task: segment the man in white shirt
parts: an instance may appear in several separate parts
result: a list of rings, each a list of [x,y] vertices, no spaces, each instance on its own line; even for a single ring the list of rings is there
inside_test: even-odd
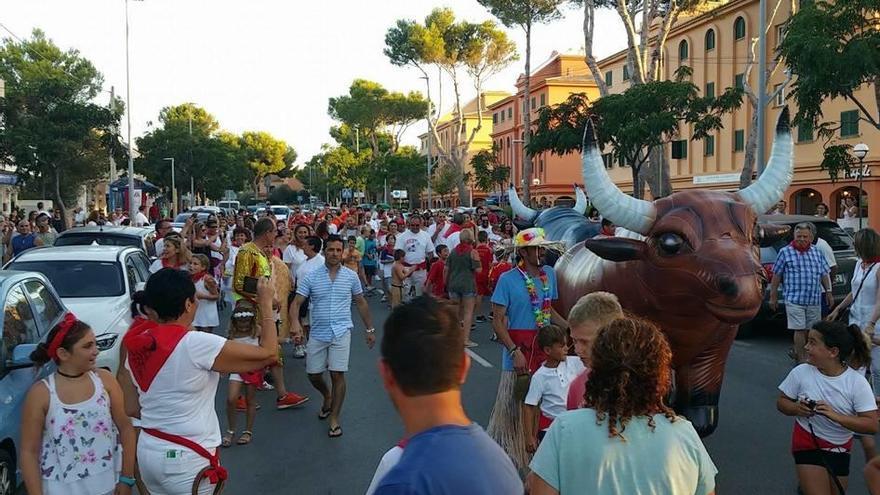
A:
[[[145,214],[146,206],[142,204],[138,209],[135,217],[134,226],[139,227],[143,227],[149,224],[149,219]]]
[[[478,226],[478,231],[486,231],[491,245],[501,240],[501,237],[493,231],[493,227],[491,226],[488,214],[484,213],[479,216],[480,223]]]
[[[428,226],[427,231],[431,238],[432,241],[435,245],[446,244],[446,237],[452,224],[447,221],[446,213],[442,212],[438,212],[435,218],[436,218],[435,222]]]
[[[404,281],[404,294],[416,297],[421,296],[427,276],[427,258],[432,257],[435,248],[430,235],[425,231],[421,231],[421,218],[416,215],[411,215],[408,220],[409,230],[399,234],[394,248],[405,251],[404,264],[409,267],[415,267],[415,271]]]
[[[74,211],[75,212],[74,217],[74,222],[76,226],[84,225],[85,219],[85,213],[82,207],[76,207]]]

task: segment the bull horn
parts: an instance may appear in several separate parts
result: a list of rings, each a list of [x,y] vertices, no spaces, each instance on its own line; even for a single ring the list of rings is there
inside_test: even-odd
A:
[[[578,187],[575,183],[574,187],[575,189],[576,202],[573,208],[578,214],[583,215],[586,211],[588,200],[582,188]]]
[[[513,214],[528,223],[532,223],[535,218],[538,214],[538,212],[522,203],[515,188],[511,182],[509,190],[509,200]]]
[[[793,175],[793,141],[790,128],[789,111],[786,106],[781,113],[778,120],[770,156],[764,171],[754,183],[738,192],[739,197],[753,209],[757,215],[764,214],[781,199],[791,183]]]
[[[605,169],[601,155],[598,148],[592,122],[588,121],[583,139],[582,156],[582,173],[586,191],[595,207],[603,217],[608,219],[618,226],[643,235],[647,235],[653,225],[656,215],[656,210],[652,202],[634,198],[625,194],[612,182]]]

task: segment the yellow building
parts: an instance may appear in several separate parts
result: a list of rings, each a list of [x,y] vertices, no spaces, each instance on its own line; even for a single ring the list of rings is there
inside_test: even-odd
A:
[[[488,108],[494,103],[507,97],[510,93],[502,91],[485,91],[481,94],[482,118],[482,125],[468,149],[464,173],[471,172],[470,160],[472,156],[481,151],[491,149],[492,145],[491,135],[493,128],[492,116]],[[466,142],[472,131],[480,120],[478,114],[478,98],[474,98],[462,106],[462,112],[464,116],[464,125],[461,131],[462,136],[459,142]],[[454,124],[457,119],[457,114],[453,111],[442,116],[437,122],[437,132],[443,149],[449,149],[449,145],[453,142]],[[435,206],[458,206],[458,193],[455,191],[443,197],[432,195],[432,200]],[[419,136],[421,142],[420,153],[424,156],[428,151],[428,132]],[[439,155],[439,148],[432,138],[431,156],[434,157],[435,168],[440,164]],[[484,197],[486,193],[472,189],[473,198]],[[423,207],[425,202],[425,197],[423,193]]]
[[[661,77],[672,78],[678,66],[687,65],[693,69],[692,82],[706,94],[721,94],[726,88],[741,85],[745,75],[753,38],[758,36],[759,0],[730,0],[715,3],[715,8],[690,16],[683,16],[670,31],[661,66]],[[692,129],[683,126],[678,140],[666,149],[673,189],[702,188],[736,190],[745,155],[744,151],[753,110],[745,98],[741,108],[723,117],[723,128],[709,139],[690,141]],[[857,195],[857,180],[842,177],[834,184],[820,166],[823,156],[823,143],[810,128],[793,129],[795,144],[795,178],[785,197],[789,213],[813,214],[818,203],[826,203],[835,219],[840,216],[839,204],[844,197]],[[591,98],[598,93],[582,55],[557,55],[532,74],[531,108],[560,102],[573,92],[586,92]],[[880,220],[880,201],[869,201],[875,193],[880,198],[880,183],[871,172],[872,166],[880,164],[880,131],[859,121],[856,104],[842,99],[824,102],[823,111],[826,120],[843,122],[842,133],[837,135],[838,142],[853,145],[863,141],[873,150],[865,160],[864,189],[866,206],[863,210],[866,217]],[[544,157],[539,155],[533,159],[533,175],[528,179],[533,185],[533,201],[551,204],[562,195],[570,195],[572,177],[579,175],[580,156]],[[626,66],[627,51],[623,50],[597,62],[611,93],[621,93],[630,86],[630,71]],[[777,2],[767,2],[769,31],[767,39],[767,60],[772,64],[777,46],[784,35],[784,28],[791,15],[791,2],[782,2],[774,18],[773,11]],[[513,124],[497,124],[492,138],[507,147],[508,127],[514,127],[512,138],[521,133],[521,115],[516,115],[522,108],[522,77],[518,84],[519,94],[506,100],[512,108],[505,110],[506,121],[513,112]],[[777,117],[785,104],[795,111],[795,104],[784,91],[766,109],[765,150],[769,153]],[[631,170],[608,161],[609,174],[622,190],[631,191]],[[511,166],[515,184],[521,185],[522,145],[519,141],[505,156]],[[866,84],[855,95],[869,108],[875,108],[874,87]],[[784,61],[768,79],[768,87],[771,91],[786,81]],[[758,71],[752,70],[748,80],[750,87],[757,87]],[[493,113],[500,109],[502,102],[491,107]],[[542,83],[556,79],[557,87]]]

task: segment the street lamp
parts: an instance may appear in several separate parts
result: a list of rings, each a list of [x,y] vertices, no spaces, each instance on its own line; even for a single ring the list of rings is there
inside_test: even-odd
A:
[[[131,134],[131,117],[130,90],[129,35],[129,16],[128,12],[129,0],[125,1],[125,34],[126,56],[126,99],[127,131],[128,169],[129,220],[134,221],[137,209],[135,204],[134,191],[134,175],[133,158]]]
[[[419,79],[424,79],[426,82],[426,89],[427,109],[426,118],[428,126],[427,147],[426,157],[427,165],[427,207],[430,211],[432,207],[431,192],[431,176],[433,145],[431,123],[430,121],[432,112],[431,110],[430,83],[429,76],[426,74]]]
[[[859,225],[859,230],[862,230],[862,201],[863,191],[864,165],[863,166],[864,158],[869,154],[869,147],[863,143],[859,143],[853,147],[853,153],[859,160],[859,195],[857,201]]]
[[[172,213],[174,217],[176,217],[178,208],[177,197],[176,183],[175,174],[175,166],[174,168],[175,159],[172,157],[168,158],[163,158],[163,161],[171,161],[172,181],[172,202],[173,204],[172,209]]]

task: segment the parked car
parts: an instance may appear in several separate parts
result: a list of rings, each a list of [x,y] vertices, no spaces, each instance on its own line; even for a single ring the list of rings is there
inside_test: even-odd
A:
[[[119,366],[119,350],[122,338],[132,322],[130,307],[133,293],[142,288],[149,276],[150,261],[140,249],[130,247],[110,246],[67,246],[41,248],[28,250],[15,257],[6,265],[5,269],[41,272],[50,281],[65,305],[81,320],[87,323],[93,328],[100,352],[96,365],[115,374]]]
[[[156,256],[154,243],[156,235],[154,227],[105,226],[88,226],[71,228],[59,234],[53,246],[65,246],[86,245],[131,246],[140,248],[151,258]]]
[[[276,220],[284,221],[286,222],[291,212],[290,207],[284,206],[273,205],[269,207]],[[258,208],[255,213],[258,216],[267,210],[265,206],[264,207]]]
[[[17,492],[20,475],[17,464],[17,450],[19,446],[22,405],[29,389],[36,382],[44,378],[55,369],[54,363],[50,362],[38,367],[29,357],[39,343],[44,341],[51,328],[58,323],[66,312],[66,308],[46,277],[39,272],[0,270],[0,295],[4,304],[2,315],[3,335],[0,359],[0,454],[0,495],[12,495]]]
[[[205,222],[211,215],[215,215],[215,213],[207,211],[192,210],[181,213],[176,216],[171,224],[174,231],[180,232],[184,227],[186,222],[190,217],[195,216],[197,222]]]
[[[763,282],[764,286],[764,298],[758,314],[753,320],[740,326],[737,337],[747,338],[753,335],[763,326],[779,324],[785,322],[784,301],[781,284],[778,293],[779,306],[776,312],[772,311],[769,306],[770,282],[778,252],[793,240],[793,230],[795,225],[804,222],[811,222],[817,227],[817,236],[827,242],[833,250],[837,264],[832,280],[833,296],[836,304],[843,300],[850,291],[850,282],[857,260],[852,237],[833,220],[819,217],[802,215],[760,215],[758,222],[786,225],[792,229],[787,236],[771,246],[761,248],[761,263],[766,278]]]

